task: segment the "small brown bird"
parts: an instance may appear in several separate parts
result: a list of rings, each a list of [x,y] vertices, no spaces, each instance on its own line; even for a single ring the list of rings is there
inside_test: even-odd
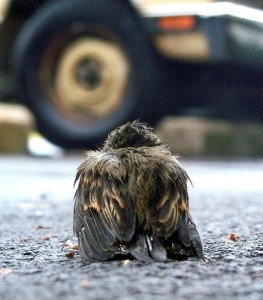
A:
[[[189,204],[187,188],[188,175],[175,156],[170,153],[167,146],[162,144],[159,139],[146,124],[135,121],[121,126],[110,133],[101,150],[87,152],[85,161],[78,168],[75,181],[78,185],[75,196],[74,215],[74,231],[78,239],[80,253],[82,257],[90,261],[101,261],[113,258],[119,254],[126,254],[141,260],[164,260],[168,258],[177,258],[191,256],[204,257],[202,244],[196,227],[189,212]]]

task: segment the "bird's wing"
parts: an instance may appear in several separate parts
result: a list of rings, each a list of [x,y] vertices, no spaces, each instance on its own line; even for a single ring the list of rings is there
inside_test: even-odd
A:
[[[104,260],[113,256],[118,249],[118,243],[130,241],[135,231],[135,216],[133,203],[127,192],[127,189],[125,185],[126,169],[116,155],[97,151],[89,151],[85,161],[79,168],[76,177],[76,181],[79,181],[75,197],[74,216],[74,231],[78,238],[81,253],[87,260]]]
[[[189,210],[187,186],[187,180],[189,179],[186,172],[184,170],[176,161],[166,162],[165,166],[160,166],[158,170],[156,188],[156,192],[149,208],[148,218],[152,226],[154,232],[157,236],[167,238],[171,236],[180,226],[182,221],[182,215]]]
[[[193,221],[189,211],[189,203],[187,187],[187,182],[189,179],[188,175],[182,167],[176,163],[166,163],[165,169],[161,167],[158,169],[157,182],[157,189],[153,200],[152,200],[148,215],[151,225],[152,223],[153,233],[158,237],[165,238],[164,244],[168,252],[168,256],[176,255],[177,251],[174,247],[175,247],[179,244],[183,252],[187,255],[193,255],[202,258],[204,257],[202,242],[197,229]]]

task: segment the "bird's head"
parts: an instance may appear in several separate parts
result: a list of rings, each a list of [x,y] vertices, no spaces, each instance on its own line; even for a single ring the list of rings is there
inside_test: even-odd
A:
[[[141,123],[137,120],[132,122],[129,122],[117,128],[110,133],[104,144],[103,149],[106,150],[110,148],[115,149],[130,147],[134,147],[134,148],[143,146],[148,147],[152,147],[156,146],[161,145],[161,142],[157,136],[152,132],[152,128],[147,126],[145,123]]]

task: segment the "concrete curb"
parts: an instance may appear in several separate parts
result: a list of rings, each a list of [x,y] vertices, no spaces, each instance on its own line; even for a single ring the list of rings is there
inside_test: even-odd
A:
[[[208,119],[191,117],[165,117],[159,124],[157,128],[157,133],[163,142],[169,145],[172,152],[181,156],[194,157],[214,156],[219,157],[228,157],[263,156],[263,124],[243,122],[232,122]]]
[[[156,132],[163,142],[169,145],[172,152],[181,156],[188,157],[244,157],[263,156],[263,124],[244,122],[232,122],[192,117],[166,117],[157,125]],[[15,104],[0,104],[0,153],[25,153],[27,150],[28,136],[30,131],[34,130],[34,118],[30,111],[24,106]]]
[[[25,153],[27,150],[27,144],[28,136],[29,132],[33,129],[34,125],[34,119],[31,113],[24,106],[11,104],[0,104],[0,153]]]

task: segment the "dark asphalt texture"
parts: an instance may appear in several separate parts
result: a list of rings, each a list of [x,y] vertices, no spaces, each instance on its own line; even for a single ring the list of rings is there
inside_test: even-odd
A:
[[[207,262],[191,260],[144,263],[137,261],[116,261],[92,263],[83,261],[76,253],[72,259],[65,256],[73,251],[66,249],[60,250],[66,239],[76,240],[72,232],[73,190],[73,182],[76,168],[82,160],[81,156],[68,156],[56,159],[3,156],[0,159],[0,256],[1,260],[0,273],[0,298],[6,300],[24,299],[28,300],[61,299],[65,300],[82,299],[230,299],[263,299],[263,160],[249,161],[182,161],[192,179],[194,187],[189,187],[191,211],[203,240],[206,256],[211,259]],[[228,238],[231,233],[239,237],[235,242]]]

